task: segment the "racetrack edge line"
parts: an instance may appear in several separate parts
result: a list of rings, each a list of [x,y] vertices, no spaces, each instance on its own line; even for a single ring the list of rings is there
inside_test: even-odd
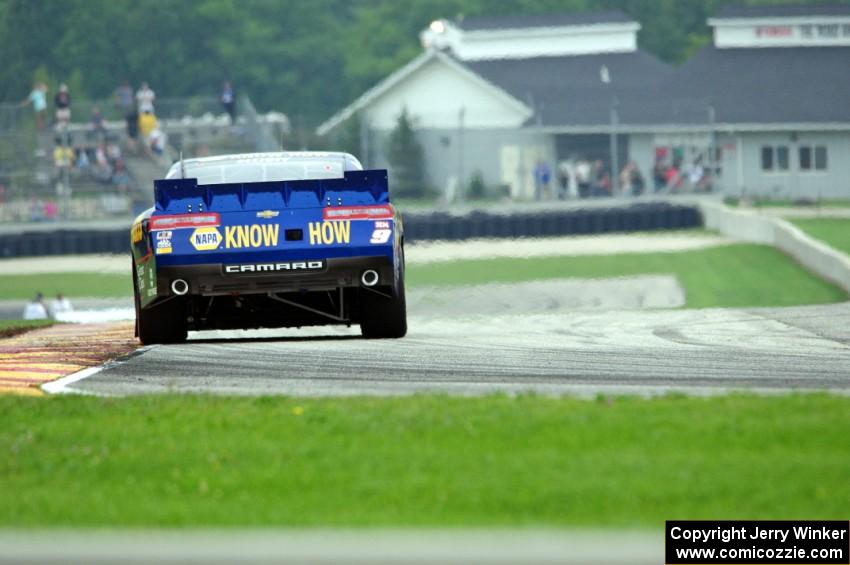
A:
[[[55,380],[44,383],[40,386],[41,390],[49,394],[76,394],[92,396],[110,396],[103,393],[91,392],[70,388],[69,386],[94,375],[102,371],[107,368],[120,364],[129,358],[143,353],[155,347],[156,346],[148,346],[137,349],[132,353],[119,359],[110,360],[97,366],[86,368]]]

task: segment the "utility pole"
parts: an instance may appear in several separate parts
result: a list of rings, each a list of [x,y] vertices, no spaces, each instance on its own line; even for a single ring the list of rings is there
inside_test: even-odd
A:
[[[709,141],[708,172],[711,184],[708,185],[711,191],[713,186],[719,185],[717,172],[719,171],[718,160],[716,126],[716,111],[713,104],[709,104],[708,108],[709,134]]]
[[[611,163],[610,164],[611,195],[614,196],[619,192],[619,161],[617,133],[619,118],[618,108],[619,102],[612,86],[610,86],[611,102],[609,110],[610,132],[610,146],[609,150]],[[605,64],[600,67],[600,79],[603,84],[612,85],[612,77],[608,68]]]

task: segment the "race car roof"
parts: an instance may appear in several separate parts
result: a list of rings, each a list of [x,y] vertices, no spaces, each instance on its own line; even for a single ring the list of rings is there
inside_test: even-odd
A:
[[[188,159],[174,163],[166,175],[165,179],[196,178],[199,185],[279,181],[306,180],[343,178],[345,172],[363,170],[361,163],[351,154],[340,152],[266,152],[225,155]]]

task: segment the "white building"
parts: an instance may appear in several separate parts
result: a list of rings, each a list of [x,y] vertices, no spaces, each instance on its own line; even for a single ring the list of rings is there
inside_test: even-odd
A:
[[[829,6],[768,6],[724,9],[708,22],[714,29],[714,41],[677,71],[637,48],[638,23],[619,12],[505,17],[476,17],[457,22],[439,20],[421,33],[424,52],[320,126],[319,134],[330,134],[357,113],[361,123],[369,166],[388,166],[384,156],[387,137],[404,107],[413,117],[425,152],[430,186],[441,190],[454,179],[464,183],[477,171],[489,186],[503,186],[516,198],[530,198],[533,193],[532,169],[539,159],[553,164],[568,158],[600,159],[620,165],[634,159],[649,183],[656,159],[681,162],[683,170],[697,161],[713,174],[714,187],[733,195],[743,193],[779,197],[850,197],[850,4]]]

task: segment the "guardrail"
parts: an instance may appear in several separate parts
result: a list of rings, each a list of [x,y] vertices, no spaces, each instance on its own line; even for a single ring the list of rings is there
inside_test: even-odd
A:
[[[677,205],[662,203],[649,203],[617,208],[574,209],[560,211],[504,214],[476,211],[463,215],[451,215],[443,213],[407,213],[404,219],[406,242],[437,240],[460,240],[476,238],[507,238],[589,234],[692,228],[702,226],[702,219],[696,206]],[[41,256],[72,254],[115,253],[127,253],[129,246],[129,223],[121,229],[60,229],[49,232],[43,223],[38,230],[25,229],[20,232],[0,234],[0,257]]]
[[[788,254],[805,267],[822,277],[836,284],[846,291],[850,293],[850,259],[847,255],[809,236],[790,223],[780,218],[770,217],[749,211],[732,209],[722,204],[711,202],[700,202],[699,206],[707,228],[716,230],[723,234],[740,240],[771,245],[776,247]]]

